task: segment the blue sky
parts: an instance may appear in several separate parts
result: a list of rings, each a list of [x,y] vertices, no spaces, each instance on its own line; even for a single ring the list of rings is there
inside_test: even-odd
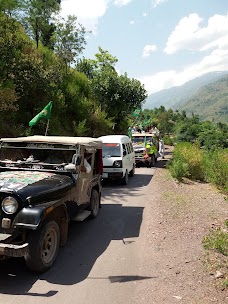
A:
[[[116,68],[119,73],[127,73],[130,78],[138,78],[144,85],[149,94],[167,88],[182,84],[194,78],[209,72],[228,70],[228,0],[62,0],[62,16],[73,14],[78,17],[78,21],[84,25],[86,29],[93,32],[86,37],[87,44],[82,56],[92,59],[100,47],[119,59]]]

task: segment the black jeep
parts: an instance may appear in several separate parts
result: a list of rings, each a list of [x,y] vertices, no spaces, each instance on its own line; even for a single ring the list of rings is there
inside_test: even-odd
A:
[[[36,136],[8,138],[2,138],[0,144],[0,200],[1,204],[0,219],[0,260],[9,257],[24,257],[27,265],[32,271],[43,272],[52,266],[58,253],[59,246],[66,244],[68,229],[68,224],[71,219],[81,221],[88,217],[95,218],[99,212],[101,193],[102,159],[102,142],[97,139],[85,137]],[[88,162],[91,170],[87,173],[81,169],[85,161],[84,154],[89,155]]]

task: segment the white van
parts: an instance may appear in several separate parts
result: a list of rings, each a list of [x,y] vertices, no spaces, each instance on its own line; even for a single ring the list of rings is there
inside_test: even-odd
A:
[[[121,180],[124,185],[127,185],[128,181],[128,176],[133,176],[135,172],[135,154],[132,143],[129,137],[125,135],[106,135],[108,136],[103,136],[99,138],[103,143],[102,151],[103,157],[103,179],[117,179]]]

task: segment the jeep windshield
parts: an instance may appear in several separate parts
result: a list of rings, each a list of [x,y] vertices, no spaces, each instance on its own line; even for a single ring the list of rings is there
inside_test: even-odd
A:
[[[121,153],[120,144],[116,143],[104,143],[102,148],[102,152],[103,158],[106,157],[120,157],[121,155]]]
[[[132,140],[133,144],[139,144],[144,143],[150,141],[148,142],[153,142],[154,140],[154,136],[150,135],[144,135],[146,136],[142,136],[132,137]]]
[[[136,137],[132,137],[132,142],[136,144],[143,143],[145,142],[145,136],[138,136]]]
[[[0,167],[6,167],[40,169],[50,169],[54,170],[63,169],[63,166],[67,164],[72,162],[73,155],[76,153],[76,147],[64,145],[39,144],[29,143],[25,145],[21,143],[2,143],[0,153]]]

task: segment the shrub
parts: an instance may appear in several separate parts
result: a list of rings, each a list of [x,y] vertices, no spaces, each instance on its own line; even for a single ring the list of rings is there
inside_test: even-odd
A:
[[[173,137],[172,139],[169,135],[165,135],[163,139],[164,140],[164,144],[167,145],[172,146],[173,144]]]
[[[188,177],[192,179],[199,180],[203,180],[204,177],[202,164],[203,154],[202,150],[200,149],[198,145],[189,143],[179,143],[175,146],[174,153],[174,158],[169,167],[172,175],[178,179],[182,178],[183,177]]]
[[[219,229],[215,231],[212,231],[210,235],[203,238],[203,244],[206,249],[211,249],[215,250],[224,255],[228,256],[228,234],[220,229]]]
[[[189,174],[188,166],[186,162],[185,164],[182,159],[178,158],[176,158],[172,160],[168,167],[170,169],[171,175],[175,178],[180,181],[183,177],[187,177]]]
[[[218,186],[223,189],[228,193],[228,149],[220,149],[213,151],[204,153],[203,162],[204,173],[205,179],[208,182],[214,183],[217,187]]]

